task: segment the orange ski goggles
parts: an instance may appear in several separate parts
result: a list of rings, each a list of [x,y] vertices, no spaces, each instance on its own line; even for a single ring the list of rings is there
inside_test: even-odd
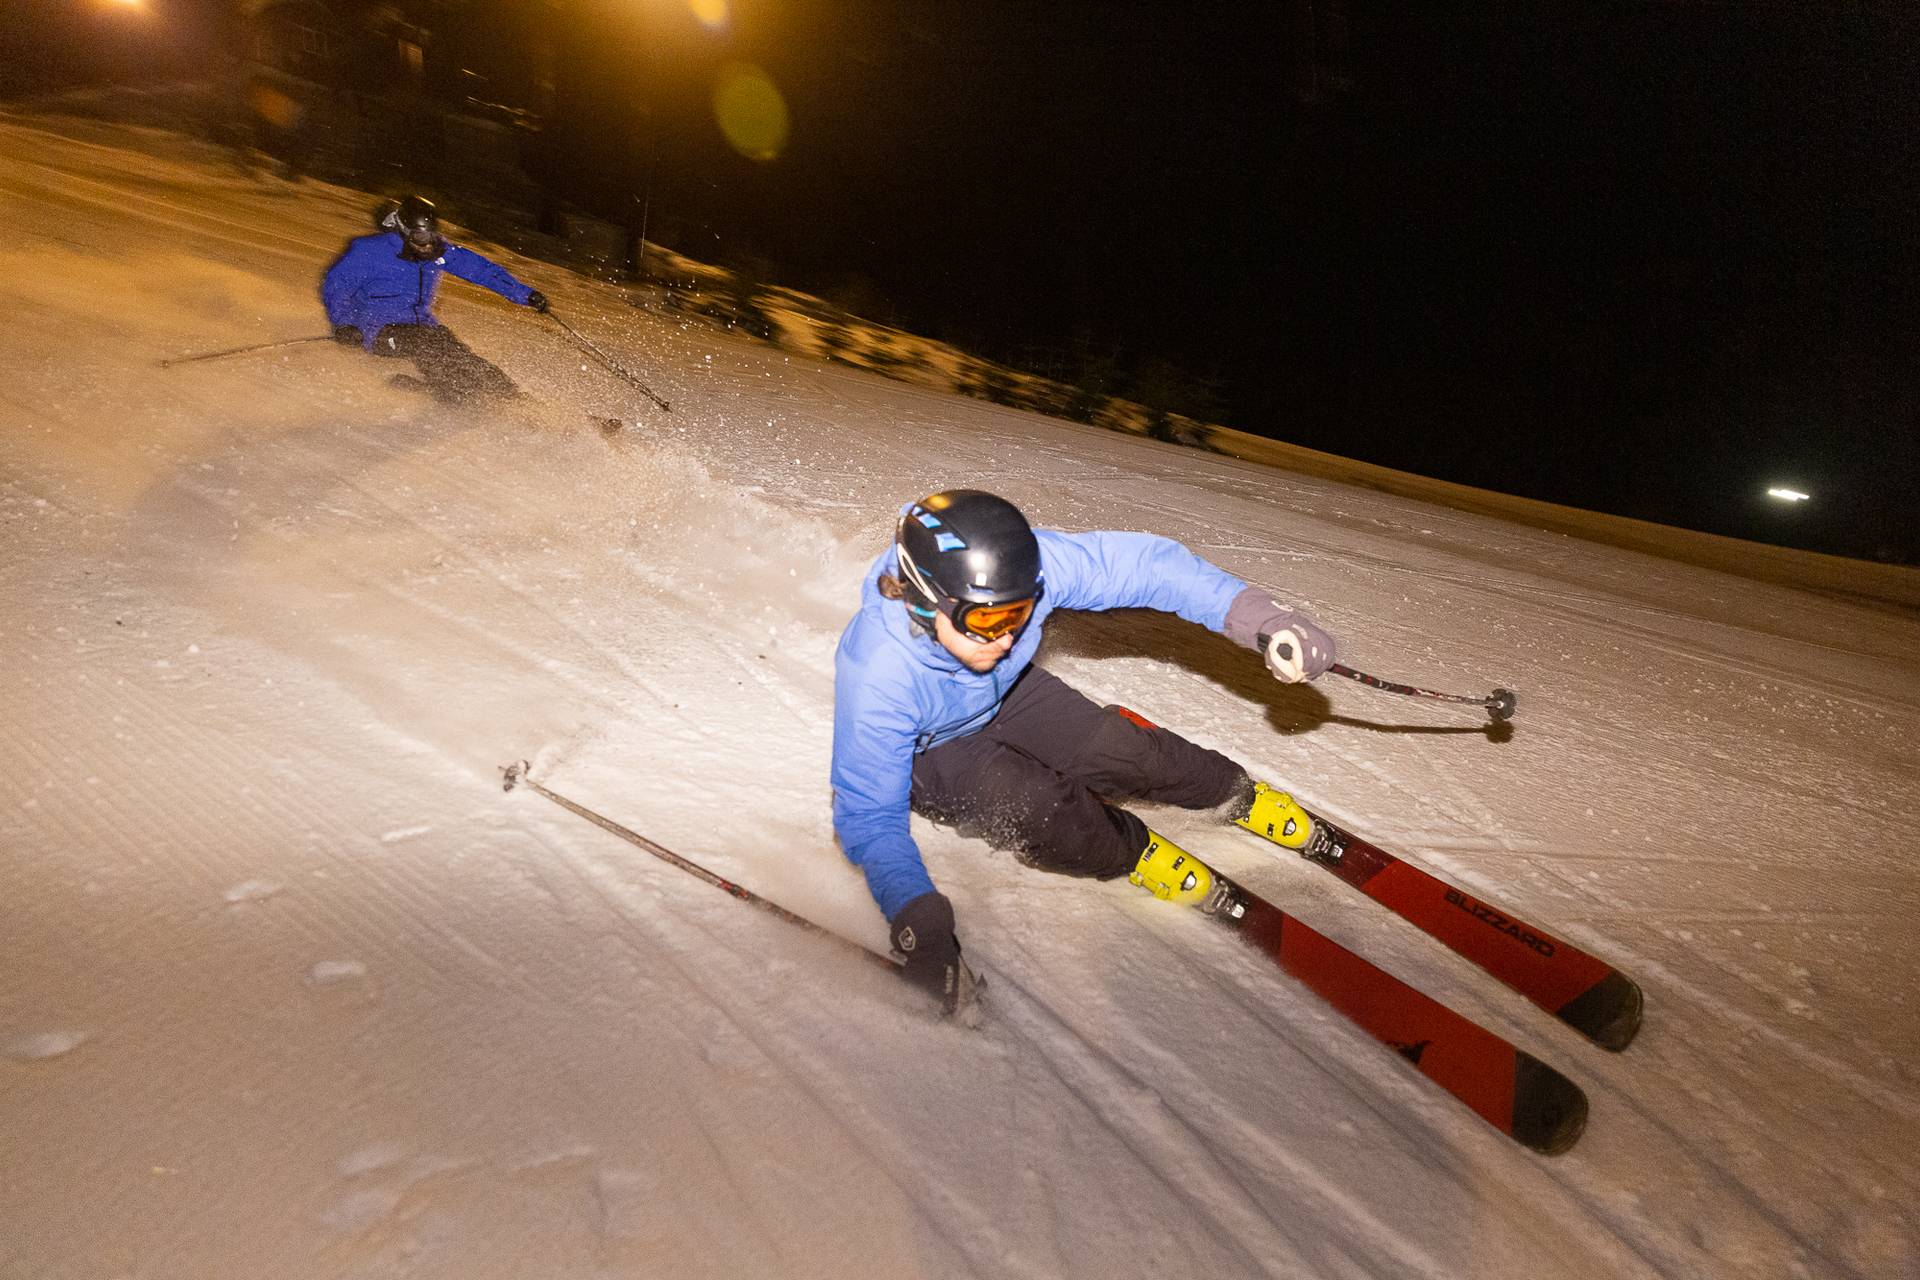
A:
[[[978,641],[990,643],[1020,630],[1030,620],[1037,603],[1036,597],[993,604],[963,602],[949,599],[942,607],[958,630]]]

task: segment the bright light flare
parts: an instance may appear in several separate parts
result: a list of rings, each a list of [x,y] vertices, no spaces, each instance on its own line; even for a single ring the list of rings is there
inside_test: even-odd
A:
[[[729,7],[728,0],[688,0],[688,5],[694,17],[710,31],[719,31],[726,26],[729,15]]]
[[[298,129],[305,111],[299,102],[283,91],[263,81],[256,81],[247,88],[247,100],[255,114],[275,127],[286,130]]]
[[[716,120],[729,143],[742,155],[757,161],[770,161],[778,157],[786,144],[789,128],[788,112],[782,95],[764,71],[750,64],[731,63],[721,69],[713,88],[713,104]]]
[[[1809,494],[1789,488],[1775,486],[1766,490],[1767,495],[1778,500],[1789,502],[1802,502],[1811,499]]]

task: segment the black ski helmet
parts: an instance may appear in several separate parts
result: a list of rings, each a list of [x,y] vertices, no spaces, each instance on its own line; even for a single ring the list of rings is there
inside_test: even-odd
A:
[[[432,202],[418,195],[410,195],[386,209],[379,223],[385,229],[398,232],[411,244],[424,248],[439,241],[437,212]]]
[[[960,629],[968,630],[951,605],[997,605],[1037,599],[1043,585],[1039,545],[1027,520],[1011,502],[985,491],[958,489],[932,494],[911,505],[898,519],[895,539],[905,602],[921,622],[930,625],[935,611],[947,611]]]

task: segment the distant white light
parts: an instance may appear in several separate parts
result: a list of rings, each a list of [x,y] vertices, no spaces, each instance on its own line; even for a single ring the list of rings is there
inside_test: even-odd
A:
[[[1783,487],[1772,487],[1766,491],[1768,496],[1784,501],[1797,502],[1809,500],[1810,494]]]

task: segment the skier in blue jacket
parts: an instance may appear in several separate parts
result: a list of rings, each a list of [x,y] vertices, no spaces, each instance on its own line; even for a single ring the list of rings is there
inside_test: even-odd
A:
[[[434,205],[420,196],[410,196],[384,212],[379,233],[354,239],[324,275],[321,295],[336,340],[382,356],[413,359],[429,391],[445,402],[476,396],[512,397],[518,390],[504,372],[474,352],[438,321],[433,311],[442,271],[492,290],[511,301],[545,313],[550,309],[546,298],[485,257],[442,238]]]
[[[875,563],[837,650],[832,779],[834,824],[846,856],[863,870],[909,978],[938,996],[947,1015],[971,1004],[976,979],[962,959],[951,902],[934,887],[909,830],[909,810],[977,836],[1040,869],[1104,879],[1124,876],[1162,898],[1208,906],[1215,883],[1211,870],[1108,798],[1128,797],[1196,809],[1219,808],[1224,817],[1292,848],[1305,843],[1311,822],[1288,795],[1253,780],[1231,759],[1096,704],[1033,662],[1047,617],[1056,609],[1148,608],[1171,612],[1260,651],[1273,675],[1286,683],[1314,679],[1334,663],[1334,641],[1310,619],[1198,557],[1176,541],[1143,533],[1035,531],[1012,503],[980,490],[950,490],[908,505],[897,520],[894,542]]]

